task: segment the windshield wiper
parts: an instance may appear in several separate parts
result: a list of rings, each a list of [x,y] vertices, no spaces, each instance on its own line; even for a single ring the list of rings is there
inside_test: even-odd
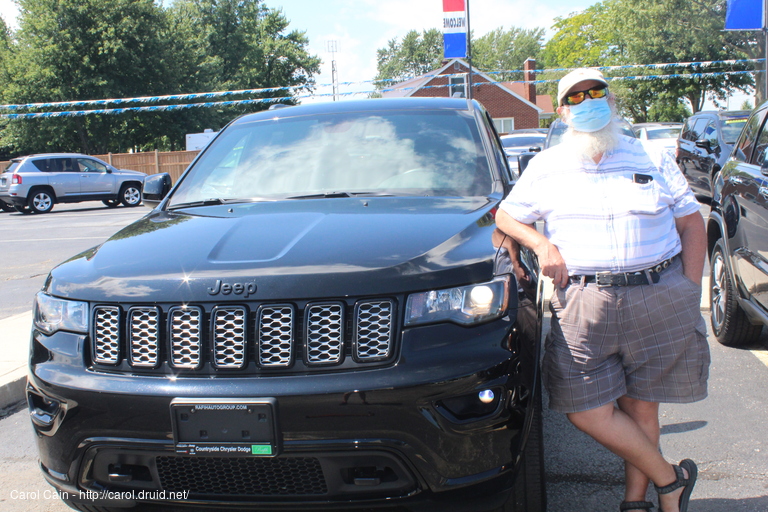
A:
[[[311,194],[306,195],[290,196],[286,199],[303,199],[326,198],[343,198],[352,197],[352,194],[345,192],[329,192],[325,193]]]
[[[211,198],[203,200],[197,201],[192,201],[183,203],[175,204],[167,208],[170,210],[192,207],[208,206],[215,205],[220,205],[224,203],[224,200],[217,198]]]
[[[285,199],[304,199],[327,198],[346,198],[360,196],[372,196],[389,197],[393,195],[389,193],[364,191],[362,192],[347,192],[343,191],[341,192],[332,192],[313,194],[293,196],[290,196]]]

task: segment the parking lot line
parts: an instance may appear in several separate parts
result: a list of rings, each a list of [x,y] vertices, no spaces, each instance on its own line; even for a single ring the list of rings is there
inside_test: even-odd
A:
[[[96,236],[94,237],[74,237],[56,238],[34,239],[27,239],[29,238],[14,240],[4,240],[4,242],[44,242],[53,241],[76,240],[104,240],[109,237],[101,236]]]
[[[768,350],[763,349],[761,350],[754,350],[750,351],[765,365],[768,366]]]

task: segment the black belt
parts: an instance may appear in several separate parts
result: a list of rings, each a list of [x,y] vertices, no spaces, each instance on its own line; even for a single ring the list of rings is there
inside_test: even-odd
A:
[[[680,255],[676,255],[649,268],[634,272],[620,273],[602,272],[598,272],[594,275],[575,275],[571,276],[571,281],[576,282],[581,281],[583,277],[585,283],[596,283],[598,287],[617,286],[646,285],[650,284],[648,280],[649,274],[653,283],[658,283],[660,279],[660,274],[672,264],[672,262]]]

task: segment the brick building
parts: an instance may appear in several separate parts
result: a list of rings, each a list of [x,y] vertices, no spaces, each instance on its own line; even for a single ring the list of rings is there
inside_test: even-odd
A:
[[[472,82],[472,96],[486,108],[492,117],[499,133],[506,133],[514,129],[531,128],[539,128],[539,119],[545,119],[554,116],[553,102],[549,95],[537,95],[535,83],[515,83],[510,82],[500,83],[490,76],[473,69]],[[469,66],[463,59],[452,59],[445,62],[441,68],[404,82],[399,83],[382,92],[382,97],[453,97],[457,95],[465,96],[466,86],[466,76]],[[535,60],[529,59],[524,63],[525,81],[531,82],[535,81]]]

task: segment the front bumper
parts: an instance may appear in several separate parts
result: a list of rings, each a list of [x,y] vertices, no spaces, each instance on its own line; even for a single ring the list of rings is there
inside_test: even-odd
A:
[[[481,496],[493,497],[511,486],[528,423],[526,412],[538,377],[534,310],[519,310],[514,321],[509,317],[469,329],[447,323],[410,329],[403,332],[400,355],[393,365],[368,370],[265,377],[228,377],[182,378],[112,374],[85,369],[81,362],[87,337],[60,332],[49,337],[34,331],[28,397],[45,476],[60,491],[91,499],[106,495],[111,505],[147,501],[174,501],[172,493],[188,493],[183,501],[202,505],[269,506],[292,509],[306,507],[401,503],[417,510],[420,503],[449,500],[455,506],[457,492],[476,506]],[[175,398],[230,400],[246,397],[272,400],[276,406],[277,454],[273,458],[184,455],[175,442],[171,403]],[[479,392],[492,389],[495,399],[485,405],[478,398]]]

